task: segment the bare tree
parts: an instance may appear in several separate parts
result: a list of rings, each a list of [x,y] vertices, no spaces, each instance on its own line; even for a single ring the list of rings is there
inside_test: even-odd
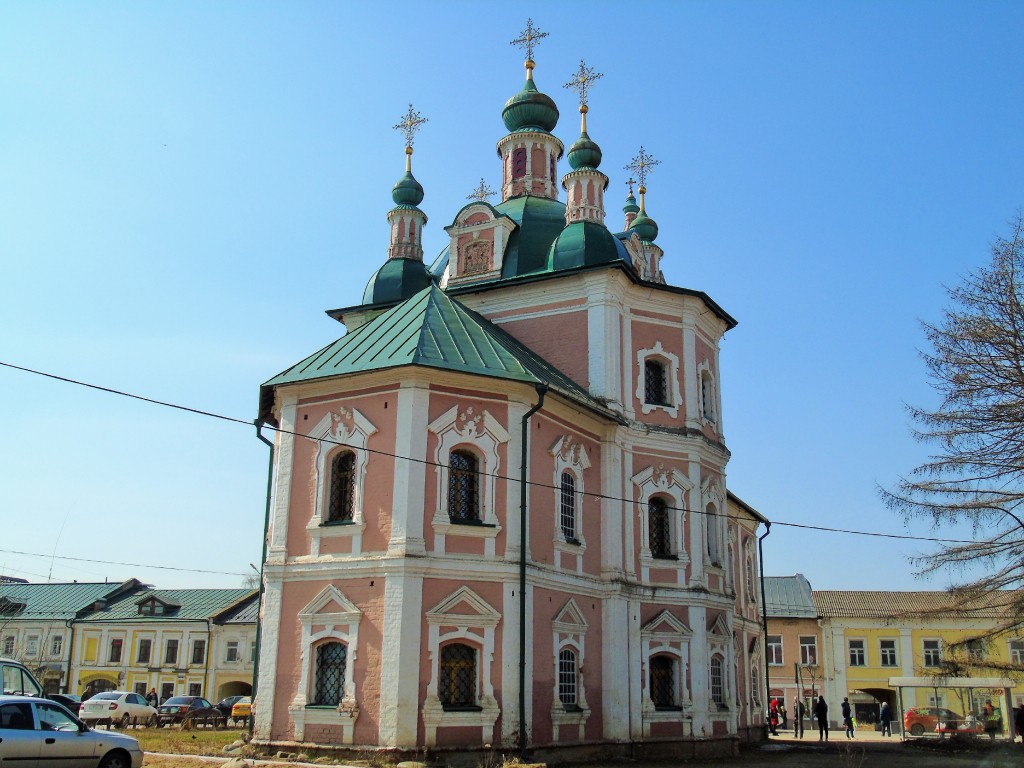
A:
[[[970,523],[974,536],[973,542],[940,544],[936,550],[916,559],[921,574],[952,570],[962,581],[951,590],[954,605],[964,614],[984,608],[990,616],[993,610],[1004,617],[999,629],[989,635],[1008,631],[1024,623],[1024,394],[1024,223],[1019,212],[1007,238],[999,238],[991,245],[991,263],[968,274],[960,286],[947,289],[950,302],[939,324],[923,323],[930,350],[921,353],[933,387],[943,398],[936,409],[909,407],[916,439],[933,447],[936,452],[892,489],[880,492],[888,505],[908,518],[926,518],[939,530],[949,525]]]

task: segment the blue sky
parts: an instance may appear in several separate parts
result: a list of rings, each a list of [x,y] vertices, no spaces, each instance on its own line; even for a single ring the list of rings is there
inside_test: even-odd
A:
[[[0,5],[0,257],[5,280],[0,314],[0,360],[243,419],[255,417],[259,383],[342,334],[322,310],[358,304],[365,282],[386,257],[391,186],[403,172],[403,142],[393,127],[411,102],[429,121],[417,138],[413,170],[425,189],[425,249],[432,257],[445,243],[444,229],[481,177],[498,187],[502,105],[523,84],[522,54],[509,44],[530,17],[549,35],[536,50],[536,81],[562,110],[556,133],[568,145],[579,131],[573,95],[562,88],[582,58],[605,75],[590,94],[589,134],[603,147],[610,226],[620,228],[627,164],[641,144],[662,162],[649,179],[648,211],[658,221],[668,282],[707,292],[740,322],[722,344],[723,420],[730,450],[728,487],[772,520],[931,536],[925,524],[906,525],[881,505],[876,490],[919,464],[928,452],[911,438],[904,403],[934,404],[917,351],[924,341],[918,321],[939,319],[947,286],[988,259],[988,245],[1024,203],[1024,63],[1019,43],[1024,7],[1020,2],[722,2],[552,3],[510,11],[509,3],[13,2]],[[143,579],[162,586],[237,586],[260,556],[267,454],[252,428],[169,410],[0,368],[0,391],[7,406],[0,466],[0,571],[36,580]],[[906,556],[928,546],[775,527],[764,545],[767,574],[805,573],[815,588],[941,588],[946,580],[914,581]]]

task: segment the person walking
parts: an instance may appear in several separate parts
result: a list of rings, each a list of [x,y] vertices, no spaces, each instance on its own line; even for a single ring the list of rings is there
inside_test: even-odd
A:
[[[891,736],[891,711],[888,702],[883,702],[880,709],[880,716],[881,732],[883,736]]]
[[[81,700],[84,702],[92,698],[95,694],[95,690],[93,685],[90,681],[85,688],[81,696]]]
[[[819,737],[819,741],[828,741],[829,726],[828,721],[828,706],[823,696],[819,696],[818,701],[815,706],[815,715],[818,721]]]
[[[842,705],[842,711],[843,721],[845,728],[845,732],[848,739],[854,738],[853,734],[854,730],[851,708],[847,697],[844,697]]]
[[[774,736],[778,736],[777,729],[779,721],[778,704],[777,700],[773,698],[770,703],[769,712],[769,726],[770,734]]]
[[[154,707],[154,708],[158,706],[159,696],[154,686],[146,696],[146,700],[148,705]]]
[[[805,708],[802,699],[797,698],[794,704],[794,735],[802,739],[804,735],[804,724]],[[1024,705],[1022,705],[1022,709],[1024,709]]]

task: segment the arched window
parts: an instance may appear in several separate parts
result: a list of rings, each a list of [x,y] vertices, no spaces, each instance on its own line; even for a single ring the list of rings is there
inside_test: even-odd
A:
[[[711,698],[713,702],[719,705],[724,704],[724,691],[723,668],[722,657],[715,655],[711,657],[710,668],[710,688]]]
[[[648,503],[648,532],[649,548],[653,557],[658,558],[672,558],[672,546],[671,529],[669,513],[665,500],[659,497],[652,497]]]
[[[575,652],[568,648],[560,651],[558,658],[558,693],[561,703],[569,708],[578,706],[577,659]]]
[[[707,551],[709,563],[720,565],[721,561],[719,549],[719,524],[717,510],[714,505],[708,504],[705,510],[705,515],[707,538]]]
[[[439,689],[438,693],[441,703],[445,709],[462,708],[477,708],[476,685],[476,651],[473,647],[458,643],[450,643],[441,649]]]
[[[549,158],[550,178],[553,185],[556,179],[556,156],[552,153]]]
[[[570,472],[563,472],[561,476],[560,489],[560,522],[563,535],[566,541],[578,543],[576,525],[576,513],[577,499],[575,478]]]
[[[649,685],[650,697],[656,708],[674,708],[678,706],[676,698],[675,667],[675,659],[667,655],[657,655],[650,658],[649,665]]]
[[[353,522],[355,490],[355,454],[350,451],[343,451],[338,453],[331,459],[328,514],[325,523]]]
[[[479,479],[478,460],[474,454],[463,450],[455,450],[450,453],[449,469],[448,510],[451,521],[455,523],[477,523],[481,522],[479,499]]]
[[[755,577],[754,560],[749,542],[744,544],[745,556],[745,577],[747,594],[747,598],[750,602],[755,600]]]
[[[515,179],[523,178],[526,174],[527,158],[527,150],[524,148],[517,148],[513,150],[512,159],[512,178]]]
[[[644,383],[645,403],[649,404],[662,405],[668,404],[667,395],[667,388],[666,367],[660,360],[648,359],[644,363]]]
[[[328,642],[317,646],[315,660],[314,691],[312,704],[335,706],[341,702],[344,694],[347,648],[344,644],[337,642]]]
[[[759,670],[757,666],[752,666],[751,671],[751,689],[753,703],[755,707],[760,707],[760,681]]]
[[[711,422],[715,422],[715,401],[714,382],[709,371],[702,371],[700,380],[701,386],[701,400],[704,419]]]

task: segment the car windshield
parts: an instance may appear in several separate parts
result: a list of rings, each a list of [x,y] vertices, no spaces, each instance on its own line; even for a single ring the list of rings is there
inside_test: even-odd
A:
[[[111,692],[107,692],[103,693],[99,693],[92,697],[93,700],[115,700],[120,698],[122,694]]]
[[[166,706],[167,705],[187,705],[191,704],[193,700],[191,697],[186,697],[180,696],[178,697],[173,697],[164,702]]]

